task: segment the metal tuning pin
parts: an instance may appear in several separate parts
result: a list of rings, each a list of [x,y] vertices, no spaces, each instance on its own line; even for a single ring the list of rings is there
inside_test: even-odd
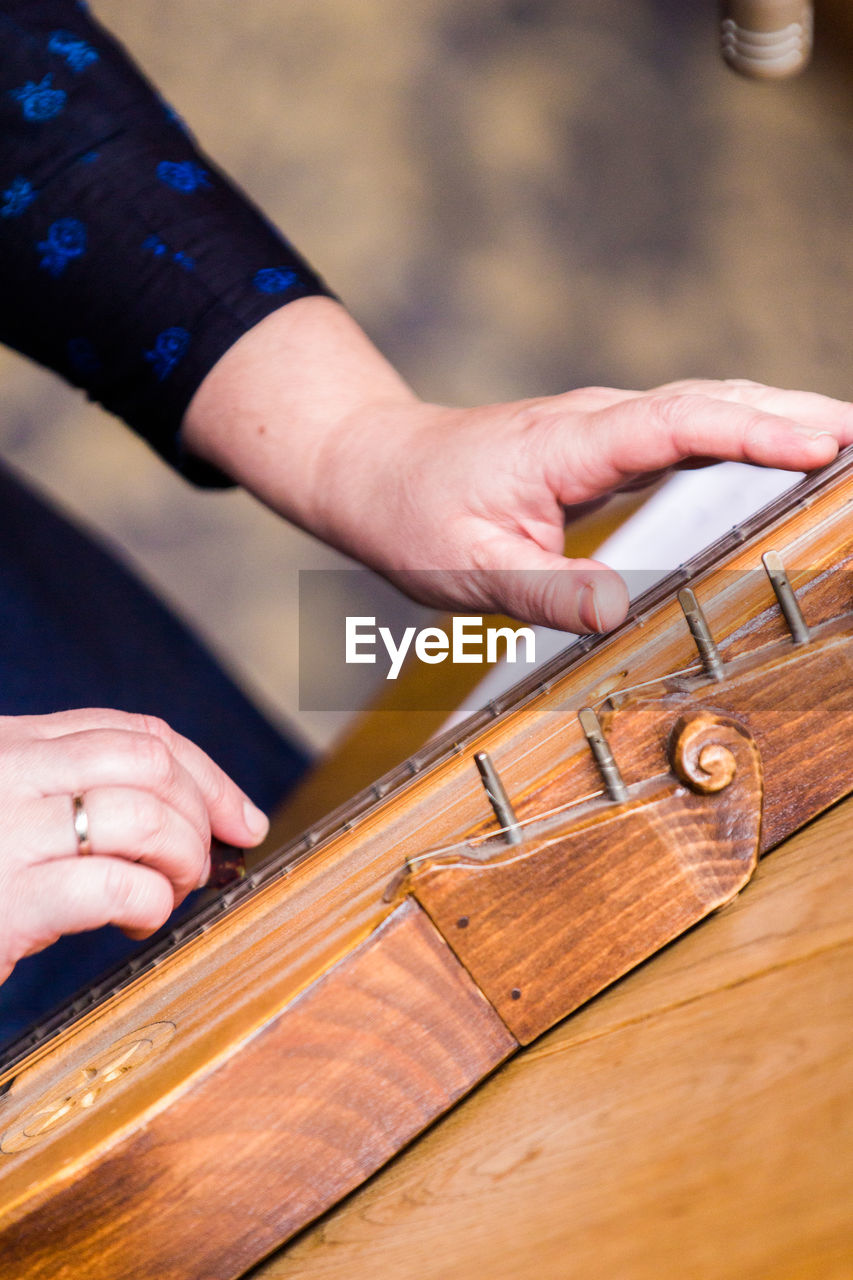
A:
[[[807,644],[810,640],[810,632],[804,618],[792,586],[779,554],[773,550],[762,555],[762,561],[782,612],[795,644]]]
[[[475,754],[474,759],[487,795],[502,830],[502,834],[508,844],[515,845],[522,842],[522,832],[509,797],[490,757],[486,752],[481,751]]]
[[[706,673],[716,681],[723,679],[724,672],[722,660],[709,628],[707,621],[693,591],[689,587],[678,591],[678,602],[683,612]]]
[[[600,722],[594,710],[590,707],[584,707],[579,711],[578,718],[604,782],[609,798],[615,802],[622,802],[628,799],[627,789],[616,762],[604,736]]]

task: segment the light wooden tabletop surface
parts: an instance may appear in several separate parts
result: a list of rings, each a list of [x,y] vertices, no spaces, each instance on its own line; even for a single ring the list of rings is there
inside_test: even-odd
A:
[[[514,1059],[368,1184],[253,1273],[255,1280],[440,1279],[459,1272],[478,1280],[588,1280],[602,1276],[627,1280],[848,1280],[853,1274],[853,1112],[850,1107],[853,1065],[848,1043],[853,1019],[853,799],[816,821],[763,861],[755,879],[736,901],[636,971]]]

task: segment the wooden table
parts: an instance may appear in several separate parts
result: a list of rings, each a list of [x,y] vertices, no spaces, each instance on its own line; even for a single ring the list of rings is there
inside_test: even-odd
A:
[[[763,861],[754,880],[738,899],[513,1059],[458,1108],[335,1210],[252,1273],[256,1280],[412,1280],[438,1280],[459,1273],[475,1280],[669,1280],[849,1280],[853,1275],[853,1056],[849,1050],[853,1016],[853,798],[826,814]]]

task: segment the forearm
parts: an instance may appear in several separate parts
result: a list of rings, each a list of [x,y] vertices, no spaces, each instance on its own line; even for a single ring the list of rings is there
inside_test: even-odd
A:
[[[349,430],[386,409],[403,409],[419,404],[415,394],[340,304],[327,297],[302,298],[274,312],[236,342],[208,373],[190,403],[183,424],[184,449],[223,471],[281,514],[319,536],[338,542],[329,484],[338,451]],[[365,439],[363,465],[379,462]]]

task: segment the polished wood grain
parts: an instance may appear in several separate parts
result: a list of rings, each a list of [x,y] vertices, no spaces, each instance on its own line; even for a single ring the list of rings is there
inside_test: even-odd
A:
[[[614,755],[625,762],[626,779],[636,781],[654,774],[666,763],[672,725],[677,716],[697,706],[737,719],[754,738],[766,766],[761,851],[767,852],[803,824],[805,816],[813,816],[845,795],[850,787],[850,776],[839,760],[839,745],[853,741],[853,574],[839,575],[837,600],[846,614],[812,628],[812,643],[795,646],[787,635],[764,649],[744,652],[727,663],[720,683],[700,678],[665,680],[663,696],[654,697],[652,688],[642,691],[644,696],[623,702],[602,717]]]
[[[534,829],[520,844],[504,846],[493,840],[488,858],[479,850],[444,853],[415,864],[407,884],[514,1035],[524,1045],[730,899],[745,885],[757,865],[762,805],[761,763],[754,741],[734,724],[706,714],[685,719],[673,744],[673,755],[685,768],[686,742],[698,758],[726,761],[720,785],[699,768],[708,790],[699,794],[671,774],[637,787],[626,802],[594,801]],[[697,760],[691,760],[689,774],[695,779]]]
[[[68,1170],[53,1194],[29,1206],[24,1216],[2,1234],[1,1280],[42,1277],[57,1280],[134,1280],[144,1274],[171,1280],[189,1276],[227,1280],[363,1180],[506,1057],[517,1045],[420,910],[406,901],[370,939],[302,996],[294,1008],[259,1031],[239,1052],[228,1055],[186,1093],[179,1106],[162,1108],[126,1134],[84,1171]]]
[[[576,710],[693,665],[696,655],[677,603],[667,597],[616,631],[579,662],[567,664],[506,713],[472,730],[433,765],[413,761],[400,788],[384,799],[380,789],[358,815],[303,843],[302,855],[194,938],[67,1027],[0,1077],[0,1152],[8,1136],[11,1146],[0,1158],[0,1257],[15,1257],[15,1280],[44,1275],[63,1261],[61,1244],[81,1228],[74,1186],[100,1188],[120,1247],[121,1204],[128,1204],[127,1237],[147,1254],[133,1257],[138,1273],[164,1257],[178,1218],[157,1194],[161,1184],[186,1195],[182,1222],[190,1244],[216,1231],[222,1204],[246,1175],[245,1197],[262,1228],[240,1238],[259,1255],[296,1225],[266,1169],[282,1157],[276,1129],[266,1130],[258,1114],[249,1127],[255,1152],[250,1175],[242,1162],[237,1103],[229,1103],[230,1143],[216,1145],[222,1100],[208,1080],[227,1079],[269,1100],[277,1091],[263,1077],[268,1065],[261,1056],[253,1073],[244,1070],[267,1027],[298,1021],[301,996],[348,964],[393,911],[387,892],[408,864],[436,845],[453,844],[494,824],[472,757],[477,750],[490,752],[522,817],[533,817],[548,786],[559,786],[563,803],[600,787]],[[853,471],[848,460],[826,474],[822,487],[760,529],[742,536],[695,574],[693,581],[727,661],[783,639],[785,631],[760,565],[760,553],[772,549],[782,554],[813,628],[849,613],[853,559]],[[161,1143],[162,1167],[129,1159],[152,1124],[187,1135],[184,1114],[192,1116],[195,1141]],[[304,1185],[318,1189],[301,1220],[319,1210],[327,1170],[318,1151],[316,1168],[305,1146]],[[839,735],[836,772],[849,783],[849,744]],[[198,1280],[190,1245],[171,1265],[184,1265],[180,1280]],[[201,1182],[197,1160],[201,1150],[217,1172]],[[37,1247],[38,1223],[50,1220],[53,1240]],[[141,1233],[140,1196],[157,1203]],[[783,765],[793,786],[800,760],[792,751]],[[30,1145],[20,1145],[22,1116],[35,1127]],[[92,1222],[100,1221],[97,1196],[86,1200]],[[323,1192],[329,1205],[341,1189],[332,1179]],[[785,778],[775,780],[776,796],[788,798]],[[483,1058],[493,1061],[493,1039],[486,1039]],[[203,1193],[214,1184],[225,1189],[217,1199]],[[811,810],[803,804],[797,821],[805,821]],[[46,1104],[56,1107],[45,1127]],[[150,1179],[135,1181],[144,1166]]]
[[[853,1105],[853,1057],[848,1050],[853,1013],[853,802],[847,800],[762,861],[753,881],[729,906],[627,977],[522,1053],[373,1181],[255,1272],[252,1280],[347,1280],[359,1275],[385,1280],[441,1280],[460,1273],[477,1280],[670,1280],[848,1280],[853,1271]]]

